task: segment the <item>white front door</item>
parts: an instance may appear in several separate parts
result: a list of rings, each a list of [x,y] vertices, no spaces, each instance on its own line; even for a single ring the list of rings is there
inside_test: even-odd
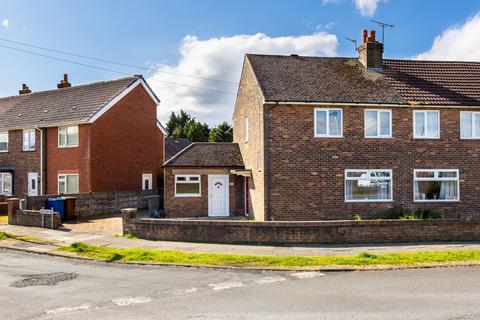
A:
[[[38,194],[38,173],[34,172],[30,172],[29,174],[28,172],[28,195],[31,196],[37,196]]]
[[[209,196],[208,200],[209,208],[209,216],[216,217],[225,217],[229,216],[229,175],[208,175],[208,182]]]

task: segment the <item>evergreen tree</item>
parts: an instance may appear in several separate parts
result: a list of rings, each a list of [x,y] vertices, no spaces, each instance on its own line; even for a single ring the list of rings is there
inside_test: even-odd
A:
[[[226,122],[222,122],[222,123],[217,126],[217,127],[213,128],[210,130],[209,139],[210,142],[232,142],[233,140],[233,128]]]

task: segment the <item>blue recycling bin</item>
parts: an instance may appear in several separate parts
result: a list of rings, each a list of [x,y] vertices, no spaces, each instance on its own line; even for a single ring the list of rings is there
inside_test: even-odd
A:
[[[55,212],[59,213],[62,222],[65,218],[65,199],[63,198],[49,198],[47,201],[47,209],[50,209],[54,211]]]

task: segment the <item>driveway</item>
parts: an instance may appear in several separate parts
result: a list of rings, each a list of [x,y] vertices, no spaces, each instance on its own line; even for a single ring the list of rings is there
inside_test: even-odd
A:
[[[63,224],[64,228],[69,229],[75,232],[82,233],[86,233],[106,235],[122,235],[122,217],[121,213],[116,213],[118,214],[113,214],[97,216],[70,221],[64,221]]]
[[[39,319],[68,319],[73,320],[96,319],[197,319],[257,319],[261,320],[278,319],[353,319],[357,320],[404,319],[469,320],[480,319],[480,269],[467,267],[387,271],[317,273],[313,272],[271,272],[228,270],[209,270],[197,268],[153,267],[124,266],[82,262],[42,256],[0,251],[0,289],[2,293],[1,320]]]

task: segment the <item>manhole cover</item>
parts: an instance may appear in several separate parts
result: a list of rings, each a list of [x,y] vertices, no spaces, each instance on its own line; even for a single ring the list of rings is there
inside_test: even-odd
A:
[[[78,276],[78,274],[72,273],[56,272],[58,273],[37,274],[29,275],[23,275],[24,279],[14,282],[10,287],[21,288],[33,286],[54,286],[60,282],[65,281],[76,279]]]

